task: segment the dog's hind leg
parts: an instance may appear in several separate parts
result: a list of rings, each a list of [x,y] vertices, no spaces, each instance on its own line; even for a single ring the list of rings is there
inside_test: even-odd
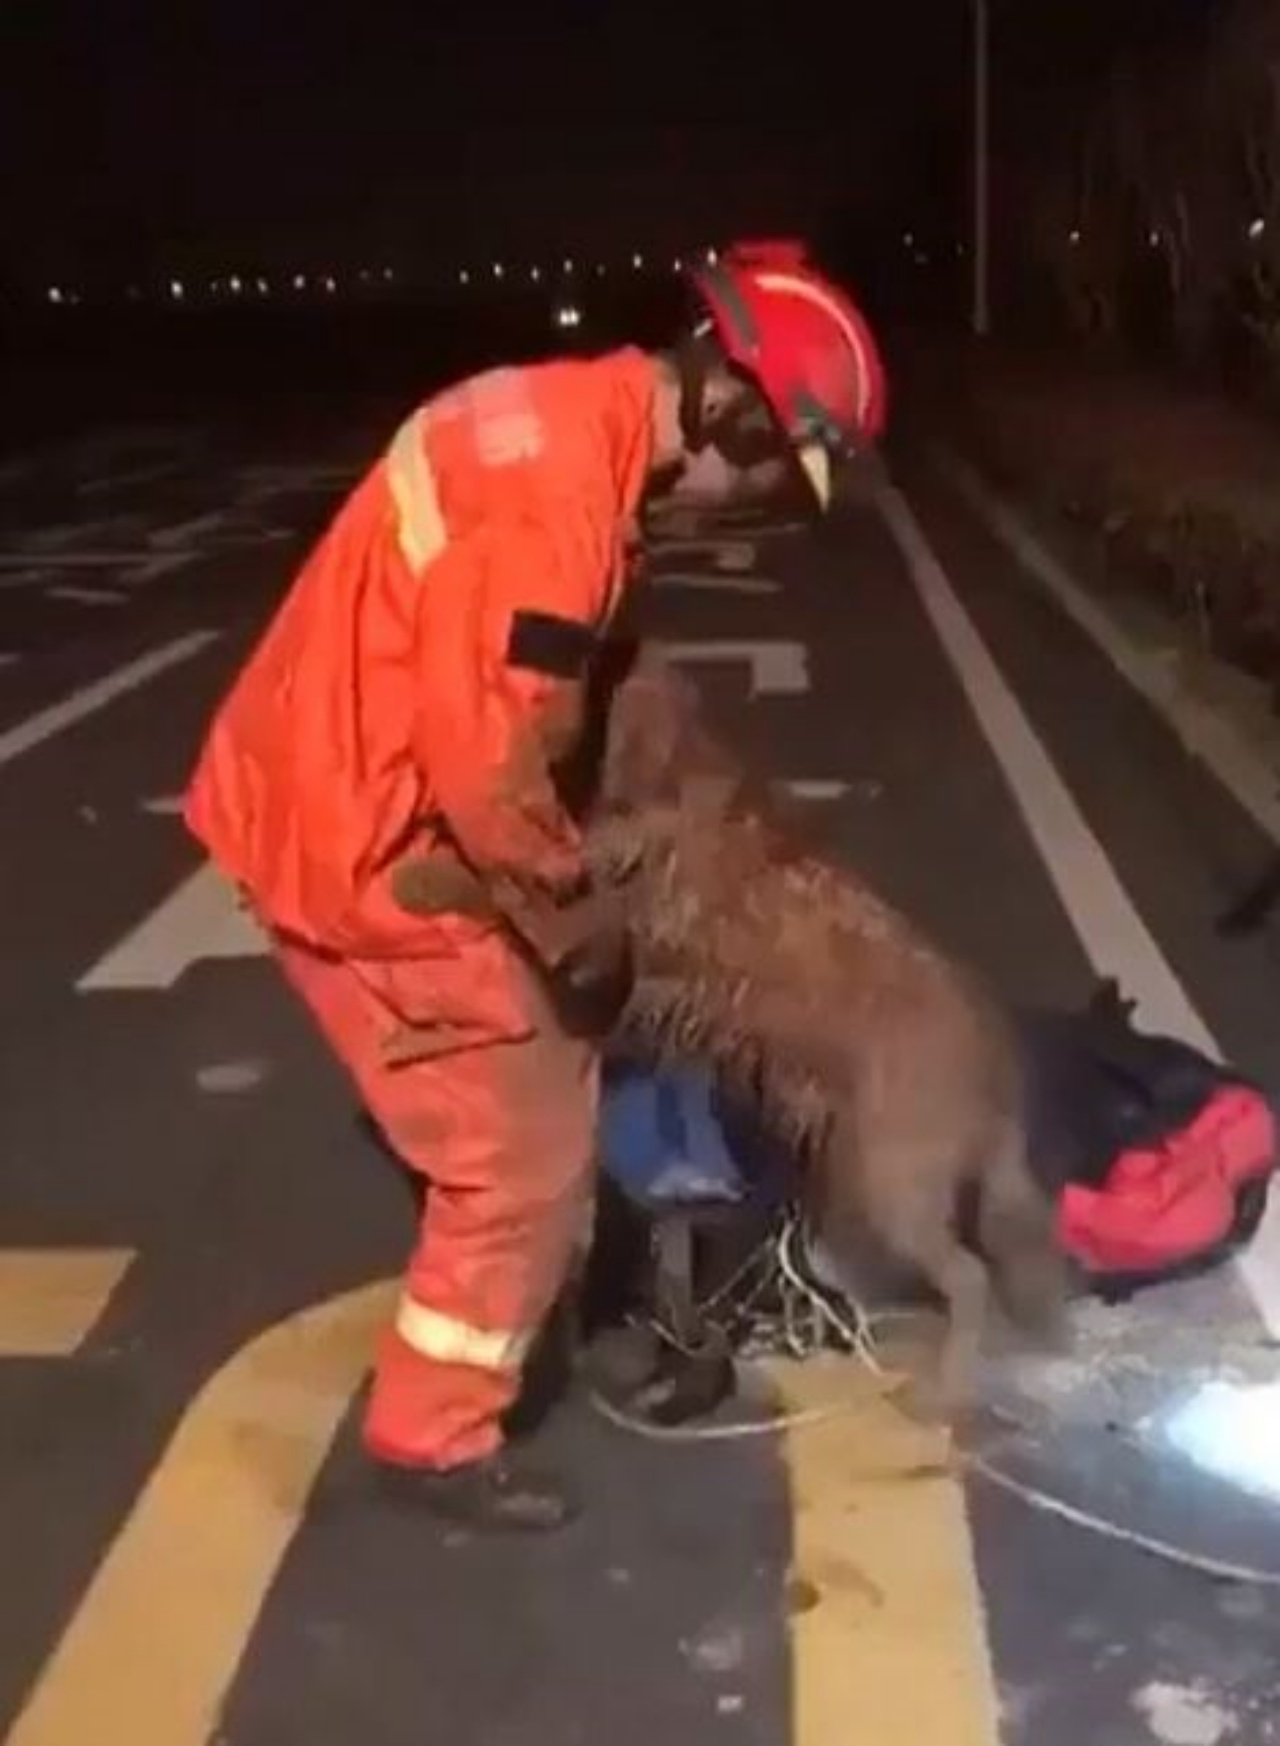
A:
[[[880,1197],[872,1217],[877,1234],[896,1258],[916,1269],[944,1298],[948,1318],[933,1383],[919,1390],[921,1406],[927,1416],[948,1420],[962,1413],[974,1396],[990,1293],[987,1270],[978,1258],[962,1244],[955,1232],[954,1178],[951,1172],[939,1173],[935,1167],[913,1179],[906,1170],[888,1197]]]
[[[995,1138],[978,1181],[978,1239],[989,1264],[997,1297],[1012,1323],[1048,1349],[1061,1348],[1065,1342],[1069,1270],[1057,1244],[1054,1206],[1035,1182],[1027,1162],[1025,1137],[1021,1125],[1010,1121]]]

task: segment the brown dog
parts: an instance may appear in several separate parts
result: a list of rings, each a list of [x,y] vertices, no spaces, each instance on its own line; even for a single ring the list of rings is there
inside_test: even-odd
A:
[[[1041,1337],[1056,1335],[1067,1290],[1050,1209],[1027,1169],[1019,1065],[1006,1017],[978,980],[947,959],[855,875],[799,850],[773,797],[751,785],[738,763],[705,727],[696,689],[660,662],[645,657],[610,695],[602,739],[591,760],[585,843],[595,881],[615,894],[634,939],[639,978],[617,1041],[653,1062],[701,1060],[750,1101],[801,1162],[803,1193],[815,1225],[838,1257],[866,1231],[942,1293],[950,1312],[935,1403],[944,1414],[960,1410],[971,1396],[991,1281],[1010,1319]],[[409,908],[485,909],[490,898],[463,863],[406,861],[396,888]],[[956,1234],[965,1192],[975,1198],[980,1259]]]
[[[616,694],[587,844],[595,877],[617,889],[634,934],[640,975],[623,1038],[655,1060],[700,1058],[756,1099],[767,1121],[805,1160],[806,1195],[817,1227],[836,1253],[863,1227],[942,1293],[950,1320],[939,1366],[938,1408],[956,1411],[971,1397],[991,1279],[1010,1319],[1041,1336],[1056,1334],[1065,1297],[1065,1271],[1054,1242],[1052,1213],[1027,1169],[1019,1066],[1010,1030],[995,1000],[853,874],[796,849],[767,794],[756,794],[702,723],[695,689],[656,662],[643,662]],[[956,1235],[959,1206],[966,1189],[976,1198],[979,1257]]]

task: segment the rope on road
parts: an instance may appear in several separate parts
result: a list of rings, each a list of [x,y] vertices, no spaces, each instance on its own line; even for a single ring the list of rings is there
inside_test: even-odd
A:
[[[968,1467],[1002,1491],[1018,1497],[1031,1507],[1107,1539],[1134,1547],[1150,1556],[1217,1581],[1264,1588],[1280,1588],[1280,1573],[1218,1560],[1185,1551],[1156,1538],[1107,1521],[1014,1478],[1005,1471],[976,1453],[966,1451],[961,1458]]]
[[[1150,1557],[1217,1582],[1280,1590],[1280,1573],[1187,1552],[1171,1544],[1097,1516],[1018,1479],[975,1451],[956,1451],[956,1461],[1004,1493],[1019,1498],[1028,1507],[1113,1542],[1131,1547]],[[769,1434],[781,1434],[831,1421],[866,1408],[868,1401],[851,1401],[764,1418],[711,1424],[664,1426],[630,1415],[593,1389],[590,1395],[592,1406],[613,1426],[652,1441],[670,1444],[728,1441]],[[913,1468],[904,1478],[921,1478],[926,1470]]]
[[[696,1443],[737,1440],[749,1437],[775,1434],[823,1423],[845,1416],[867,1403],[845,1402],[762,1418],[695,1425],[662,1425],[628,1413],[594,1389],[589,1394],[590,1402],[603,1418],[617,1427],[650,1440],[669,1443]]]
[[[797,1251],[799,1232],[790,1220],[772,1246],[772,1261],[783,1289],[774,1347],[799,1360],[837,1343],[883,1384],[888,1375],[876,1348],[876,1329],[886,1321],[910,1316],[910,1312],[872,1312],[843,1289],[839,1294],[818,1282]],[[975,1450],[955,1449],[955,1462],[1007,1495],[1016,1497],[1031,1509],[1175,1567],[1218,1582],[1265,1589],[1280,1589],[1280,1573],[1196,1554],[1094,1514],[1023,1481]],[[822,1424],[865,1410],[871,1403],[867,1398],[850,1398],[824,1406],[736,1421],[666,1426],[630,1413],[593,1388],[588,1395],[595,1410],[618,1429],[666,1445],[726,1442],[767,1435],[778,1435]],[[711,1302],[729,1297],[761,1256],[758,1250]],[[902,1477],[914,1479],[943,1469],[914,1467]]]

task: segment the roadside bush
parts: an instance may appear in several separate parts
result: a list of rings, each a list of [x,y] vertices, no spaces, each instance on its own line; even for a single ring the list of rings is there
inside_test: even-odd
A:
[[[1207,649],[1268,681],[1280,706],[1280,491],[1280,432],[1220,396],[1188,391],[1126,371],[987,358],[963,380],[965,437],[989,472],[1054,515],[1067,519],[1097,544],[1102,568],[1156,594],[1181,617],[1191,620]]]

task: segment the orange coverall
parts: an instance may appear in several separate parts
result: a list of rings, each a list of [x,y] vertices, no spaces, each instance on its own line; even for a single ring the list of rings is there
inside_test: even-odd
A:
[[[626,589],[627,543],[652,455],[653,364],[629,348],[590,362],[567,361],[483,374],[420,407],[341,509],[215,715],[186,798],[186,822],[268,927],[277,958],[392,1144],[432,1185],[396,1317],[382,1340],[364,1432],[368,1448],[385,1461],[442,1468],[487,1455],[500,1443],[499,1417],[516,1396],[522,1359],[560,1287],[590,1210],[597,1096],[597,1052],[558,1025],[538,975],[497,926],[457,915],[412,916],[397,905],[389,884],[398,859],[448,840],[482,873],[508,879],[553,910],[585,880],[578,829],[558,798],[549,768],[580,726],[584,675]]]

